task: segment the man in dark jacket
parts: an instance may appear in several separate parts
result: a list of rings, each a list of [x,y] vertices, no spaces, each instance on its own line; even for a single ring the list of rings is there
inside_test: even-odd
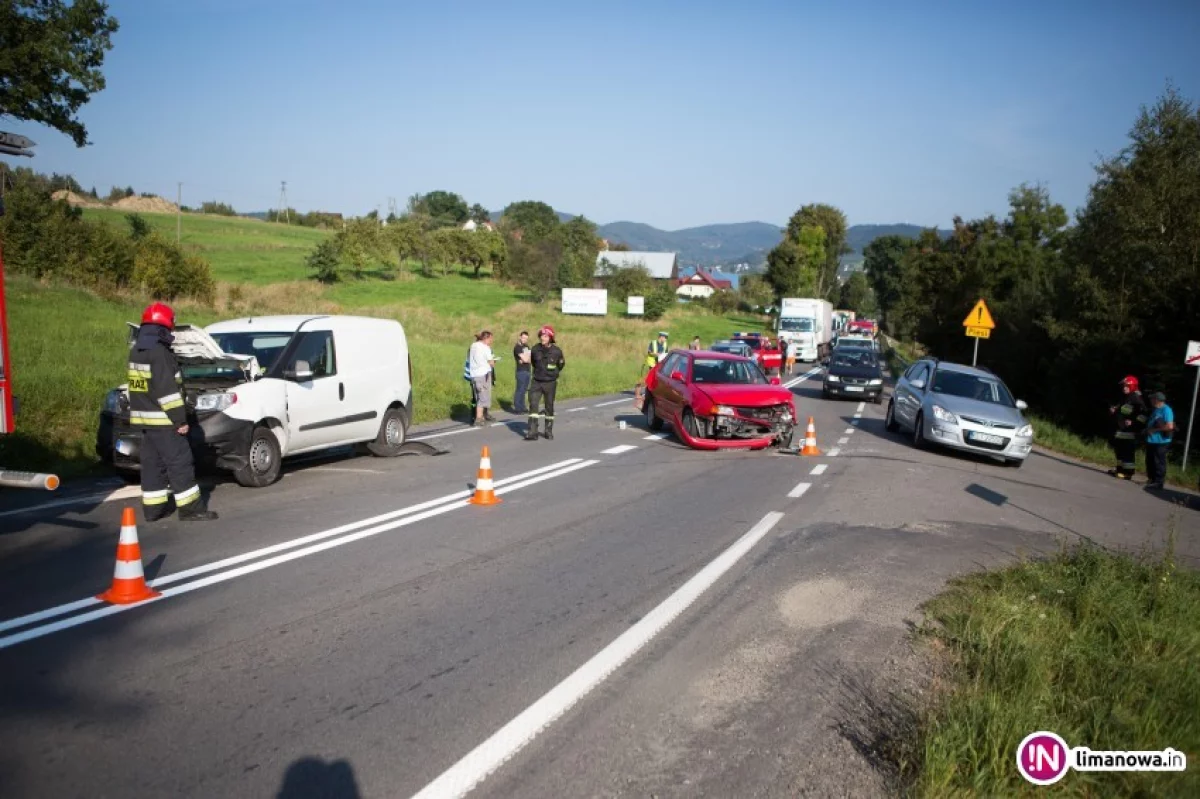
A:
[[[1108,474],[1130,481],[1133,477],[1136,469],[1136,456],[1139,436],[1148,418],[1147,406],[1139,390],[1139,382],[1136,376],[1129,375],[1121,381],[1123,396],[1121,404],[1110,407],[1110,414],[1114,415],[1116,427],[1113,437],[1113,447],[1118,463]]]
[[[140,453],[143,513],[148,523],[162,519],[171,513],[169,502],[172,492],[181,521],[213,521],[218,515],[207,509],[195,477],[193,459],[187,436],[189,431],[178,364],[170,347],[175,320],[173,309],[161,303],[154,303],[145,309],[136,340],[130,351],[128,366],[128,386],[131,426],[142,433]]]
[[[553,441],[554,402],[558,377],[565,366],[565,360],[562,352],[555,342],[555,334],[553,328],[547,325],[539,330],[539,344],[534,346],[531,351],[532,381],[528,396],[529,416],[529,428],[524,440],[533,441],[538,439],[538,418],[545,418],[545,437]],[[539,414],[539,399],[544,399],[545,415]]]

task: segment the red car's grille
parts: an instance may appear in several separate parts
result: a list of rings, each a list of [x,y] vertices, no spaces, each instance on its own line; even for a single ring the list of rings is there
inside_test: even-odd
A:
[[[736,406],[734,409],[737,414],[743,417],[763,421],[769,423],[773,423],[780,420],[783,415],[788,409],[786,405],[780,404],[780,405],[761,407],[744,407]]]

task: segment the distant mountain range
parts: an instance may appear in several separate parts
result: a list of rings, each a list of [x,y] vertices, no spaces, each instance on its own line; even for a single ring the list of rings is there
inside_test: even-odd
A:
[[[784,228],[766,223],[756,222],[711,225],[674,231],[664,231],[645,224],[629,222],[617,222],[599,226],[599,234],[610,241],[627,244],[633,250],[678,252],[681,265],[698,265],[708,267],[748,264],[753,271],[765,266],[767,253],[781,241]],[[847,232],[847,242],[853,251],[842,258],[844,263],[861,262],[863,249],[876,238],[888,235],[918,237],[924,228],[910,224],[867,224],[851,226]]]

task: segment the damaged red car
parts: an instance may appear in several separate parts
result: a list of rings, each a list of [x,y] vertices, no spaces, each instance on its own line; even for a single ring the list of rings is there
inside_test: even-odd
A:
[[[772,446],[791,447],[797,416],[792,393],[781,386],[779,378],[767,378],[755,362],[747,358],[721,352],[674,350],[647,375],[643,411],[650,429],[659,430],[665,421],[670,422],[677,436],[690,447],[709,450],[732,448],[763,449]]]

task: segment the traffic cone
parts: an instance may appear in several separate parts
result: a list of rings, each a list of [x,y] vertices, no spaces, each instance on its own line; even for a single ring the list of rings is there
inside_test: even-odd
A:
[[[99,595],[98,599],[114,604],[132,604],[157,597],[161,594],[150,588],[145,581],[137,532],[135,510],[127,506],[123,511],[120,537],[117,549],[113,582],[109,590]]]
[[[799,455],[806,456],[817,456],[821,455],[821,451],[817,448],[814,421],[812,415],[808,419],[807,429],[803,447]]]
[[[469,504],[484,505],[492,505],[499,504],[503,501],[494,495],[493,476],[491,465],[489,448],[485,445],[482,449],[474,496],[469,500]]]

